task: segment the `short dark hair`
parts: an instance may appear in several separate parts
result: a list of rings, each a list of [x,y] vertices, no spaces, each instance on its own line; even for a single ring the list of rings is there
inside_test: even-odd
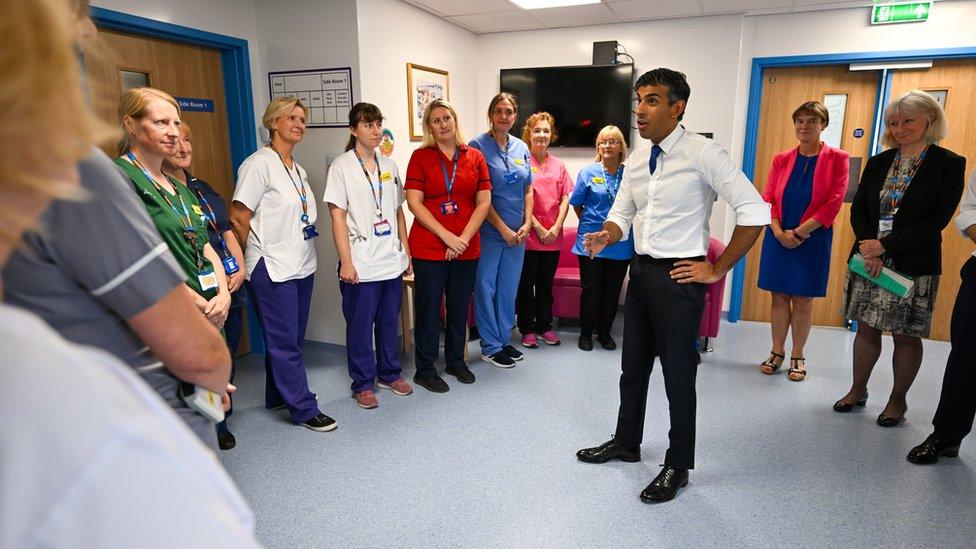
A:
[[[665,68],[656,68],[641,75],[638,79],[634,86],[634,92],[638,91],[640,87],[649,86],[662,86],[667,89],[668,97],[668,104],[673,106],[678,100],[685,101],[686,105],[690,96],[690,87],[684,74],[680,72]],[[678,117],[679,122],[683,117],[684,111]]]
[[[354,105],[349,112],[349,129],[355,128],[359,123],[382,122],[384,118],[379,108],[375,105],[370,103],[361,102]],[[354,135],[350,135],[349,140],[346,147],[346,151],[352,150],[355,146],[356,139]]]

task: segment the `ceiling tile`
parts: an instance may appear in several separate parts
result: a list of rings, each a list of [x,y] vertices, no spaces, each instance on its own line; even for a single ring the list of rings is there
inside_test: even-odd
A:
[[[609,7],[622,20],[630,21],[660,18],[683,17],[703,15],[698,1],[680,0],[614,0],[609,2]]]
[[[543,24],[525,12],[519,11],[515,11],[508,13],[490,13],[452,17],[446,18],[450,21],[470,29],[477,33],[498,32],[546,28]]]
[[[444,16],[454,16],[502,12],[509,11],[519,11],[518,8],[506,0],[406,0],[413,4]]]
[[[620,22],[620,18],[605,5],[601,4],[596,4],[532,10],[527,10],[523,13],[529,13],[548,27],[576,26],[616,22]]]
[[[705,14],[738,13],[742,13],[757,10],[766,10],[780,8],[789,8],[793,5],[793,0],[702,0],[703,9]]]

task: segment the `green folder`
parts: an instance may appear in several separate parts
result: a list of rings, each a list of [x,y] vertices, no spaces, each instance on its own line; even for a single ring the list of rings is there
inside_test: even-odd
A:
[[[911,278],[886,267],[883,267],[881,273],[876,277],[872,277],[865,266],[862,254],[856,254],[850,258],[849,269],[853,272],[863,277],[884,289],[889,291],[902,298],[907,297],[912,291],[915,281]]]

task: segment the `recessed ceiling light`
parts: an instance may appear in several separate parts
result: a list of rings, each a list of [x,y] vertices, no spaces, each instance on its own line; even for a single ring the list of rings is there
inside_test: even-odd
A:
[[[600,3],[600,0],[509,0],[523,9],[527,10],[551,8],[596,4]]]

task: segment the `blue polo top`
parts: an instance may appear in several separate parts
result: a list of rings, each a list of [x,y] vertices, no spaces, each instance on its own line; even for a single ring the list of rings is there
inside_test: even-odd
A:
[[[508,136],[507,153],[499,147],[491,135],[485,132],[470,141],[468,145],[481,151],[487,162],[491,184],[491,205],[510,229],[516,230],[524,224],[525,195],[531,184],[531,169],[529,148],[523,141],[511,135]],[[502,236],[492,224],[487,221],[481,225],[480,233],[483,241],[505,242]],[[510,172],[515,174],[513,181],[507,183],[505,175]]]
[[[608,215],[619,188],[624,169],[623,163],[615,174],[606,173],[601,163],[596,162],[583,168],[578,175],[576,184],[569,202],[573,207],[580,206],[584,209],[578,226],[577,240],[571,251],[577,255],[588,255],[583,248],[583,237],[587,233],[600,231]],[[632,231],[629,238],[606,247],[596,257],[619,260],[630,260],[634,254]]]

